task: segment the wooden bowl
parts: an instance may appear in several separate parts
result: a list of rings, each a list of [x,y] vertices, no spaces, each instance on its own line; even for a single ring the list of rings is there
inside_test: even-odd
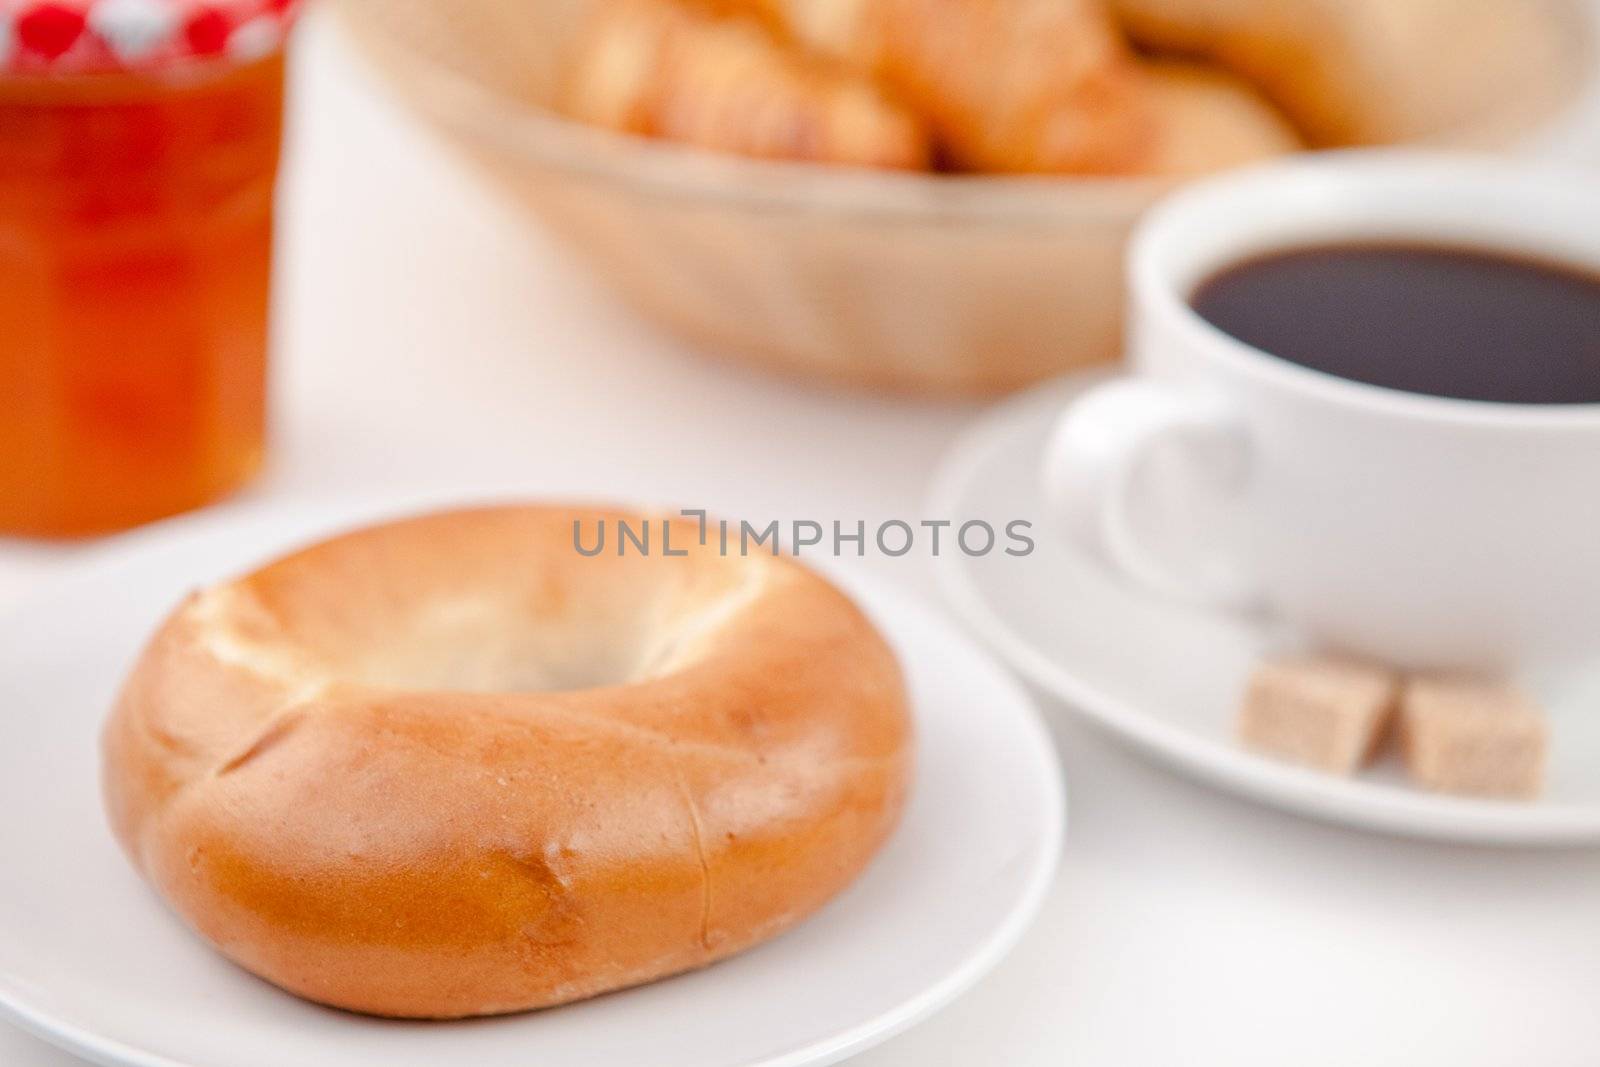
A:
[[[410,104],[445,133],[630,304],[712,353],[832,383],[929,395],[992,395],[1119,356],[1124,243],[1134,223],[1171,183],[1147,178],[1027,178],[886,173],[742,159],[586,128],[547,111],[559,59],[592,0],[341,0],[341,9],[355,37]],[[1545,49],[1510,68],[1525,72],[1515,85],[1486,84],[1469,123],[1438,131],[1417,144],[1508,149],[1544,127],[1575,99],[1589,75],[1594,24],[1584,0],[1542,0],[1527,7],[1552,21]]]

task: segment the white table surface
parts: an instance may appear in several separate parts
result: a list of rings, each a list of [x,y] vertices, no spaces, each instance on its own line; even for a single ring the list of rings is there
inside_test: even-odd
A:
[[[314,19],[300,49],[283,238],[277,428],[271,468],[246,496],[287,500],[336,494],[492,486],[677,502],[763,519],[915,519],[936,459],[977,408],[839,397],[702,362],[620,310],[384,97],[330,24]],[[853,1061],[868,1067],[967,1065],[1400,1065],[1592,1067],[1600,1056],[1600,851],[1526,852],[1450,847],[1368,836],[1280,815],[1169,776],[1050,707],[1073,799],[1063,870],[1035,928],[990,978],[934,1019]],[[0,606],[40,586],[87,549],[0,543]],[[69,1067],[79,1061],[0,1024],[0,1063],[8,1067]],[[868,562],[932,601],[926,559]]]

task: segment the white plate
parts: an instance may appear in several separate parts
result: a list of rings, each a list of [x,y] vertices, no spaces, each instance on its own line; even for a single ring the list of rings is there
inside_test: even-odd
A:
[[[998,528],[1014,518],[1033,521],[1037,549],[1027,557],[941,553],[936,560],[942,590],[959,616],[1008,662],[1042,690],[1171,767],[1244,796],[1306,815],[1392,833],[1489,843],[1558,844],[1600,840],[1600,686],[1568,684],[1556,690],[1529,682],[1551,713],[1552,748],[1546,795],[1537,802],[1498,802],[1429,794],[1409,787],[1391,756],[1351,780],[1304,770],[1251,754],[1234,744],[1232,728],[1237,699],[1254,660],[1283,638],[1259,622],[1163,601],[1122,583],[1068,546],[1042,519],[1037,485],[1043,444],[1053,418],[1075,395],[1105,376],[1084,373],[1036,390],[997,408],[951,450],[934,488],[927,513],[940,517],[985,518]]]
[[[132,539],[0,624],[0,777],[5,797],[0,830],[0,1011],[46,1039],[100,1063],[144,1067],[439,1067],[445,1063],[482,1067],[736,1067],[832,1063],[928,1016],[974,981],[1012,945],[1035,912],[1056,865],[1066,806],[1052,744],[1029,699],[1005,672],[929,610],[873,584],[838,575],[889,635],[908,671],[918,728],[918,779],[902,826],[861,879],[815,917],[773,942],[701,971],[566,1007],[504,1018],[456,1023],[392,1023],[322,1009],[278,991],[231,966],[185,930],[123,862],[102,820],[97,784],[97,733],[120,677],[152,626],[184,592],[338,528],[398,510],[366,508],[286,512],[256,508],[218,518],[189,519]]]

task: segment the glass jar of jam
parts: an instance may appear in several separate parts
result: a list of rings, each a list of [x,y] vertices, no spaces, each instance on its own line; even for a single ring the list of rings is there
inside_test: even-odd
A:
[[[283,40],[292,12],[279,0],[203,3],[184,0],[0,1],[0,532],[68,537],[118,529],[195,507],[242,484],[258,468],[263,450],[272,215],[283,106]]]

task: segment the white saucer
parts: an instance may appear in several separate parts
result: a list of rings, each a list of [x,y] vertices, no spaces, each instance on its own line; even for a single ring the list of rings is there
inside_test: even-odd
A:
[[[297,543],[406,507],[288,511],[247,508],[237,514],[182,520],[118,547],[23,609],[0,619],[0,778],[9,799],[0,818],[0,1015],[96,1063],[145,1067],[344,1067],[365,1063],[397,1067],[527,1067],[748,1067],[834,1063],[926,1017],[972,983],[1007,951],[1033,916],[1056,867],[1065,811],[1062,780],[1049,738],[1029,699],[1001,668],[926,608],[853,576],[839,576],[897,646],[912,687],[919,734],[917,784],[902,827],[861,879],[810,921],[777,940],[705,970],[575,1005],[500,1019],[438,1024],[388,1022],[317,1008],[237,971],[184,929],[132,873],[103,824],[97,785],[97,730],[125,668],[154,623],[187,589],[248,567]]]
[[[1074,376],[1011,400],[988,415],[950,451],[934,488],[927,514],[948,518],[987,518],[998,530],[1013,519],[1032,520],[1037,549],[1027,557],[941,553],[936,560],[941,587],[958,616],[1033,684],[1160,761],[1219,787],[1302,814],[1376,830],[1427,837],[1505,844],[1563,844],[1600,840],[1600,692],[1595,685],[1553,692],[1532,687],[1550,710],[1553,734],[1549,783],[1543,800],[1526,803],[1466,799],[1426,793],[1410,787],[1391,757],[1351,780],[1304,770],[1251,754],[1235,744],[1231,731],[1237,699],[1252,663],[1275,639],[1265,624],[1160,600],[1128,586],[1068,546],[1042,518],[1037,488],[1039,461],[1050,423],[1073,396],[1106,377],[1093,373]]]

